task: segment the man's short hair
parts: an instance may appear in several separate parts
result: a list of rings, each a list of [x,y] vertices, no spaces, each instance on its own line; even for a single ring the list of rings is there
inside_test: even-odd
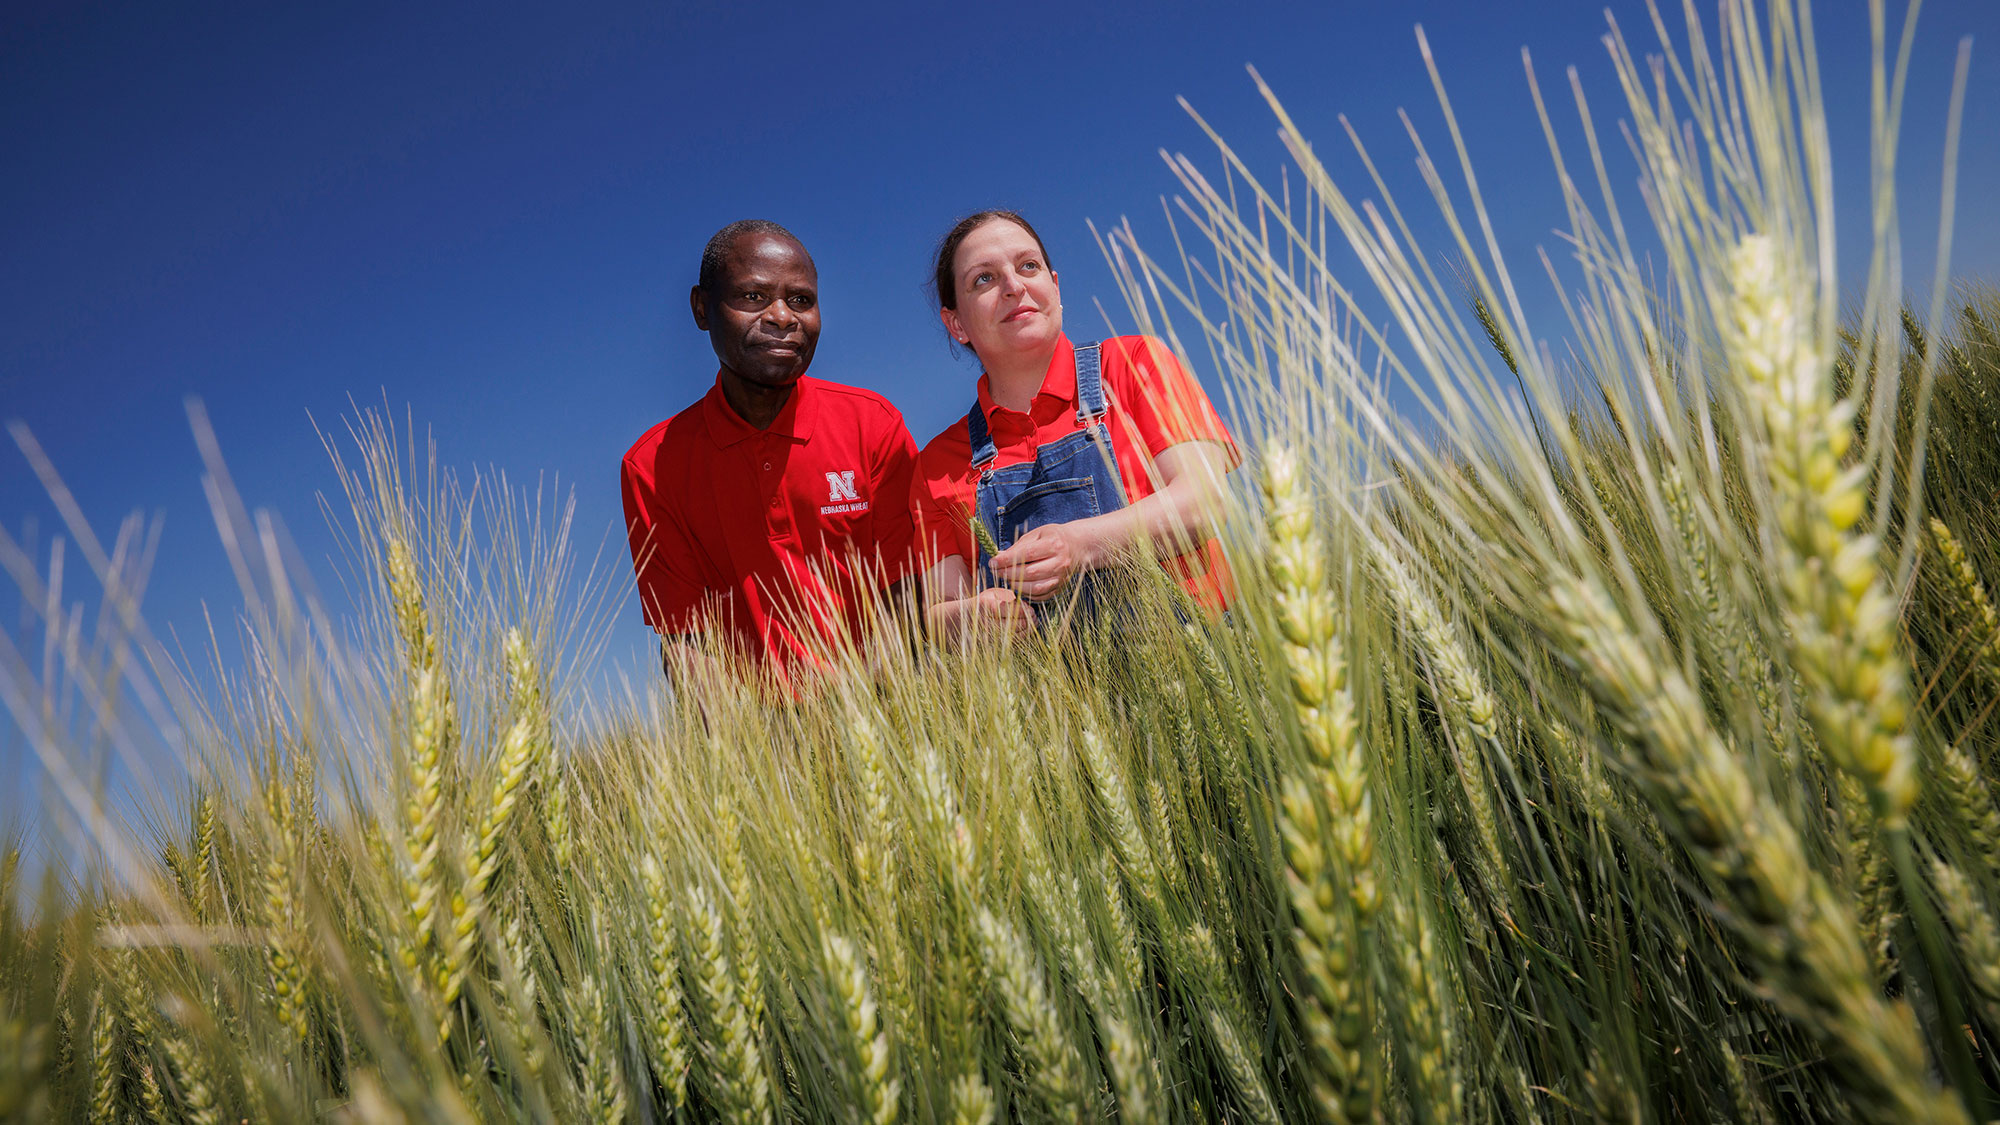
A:
[[[724,262],[735,242],[747,234],[767,235],[782,238],[798,246],[811,265],[812,260],[801,241],[786,228],[773,221],[761,219],[746,219],[729,223],[717,231],[708,241],[702,254],[697,284],[704,292],[713,296]]]

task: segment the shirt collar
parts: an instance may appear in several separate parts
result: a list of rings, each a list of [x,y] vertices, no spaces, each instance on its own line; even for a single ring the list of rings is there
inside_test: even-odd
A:
[[[719,370],[717,380],[703,400],[703,412],[712,441],[719,447],[730,447],[752,436],[771,435],[802,442],[809,438],[817,415],[817,395],[813,393],[814,379],[803,376],[795,383],[791,395],[769,427],[761,430],[744,421],[729,404],[722,390],[721,374]]]
[[[1065,334],[1060,336],[1036,399],[1047,398],[1061,404],[1075,403],[1077,392],[1074,347]],[[989,376],[983,372],[977,384],[977,400],[981,410],[989,415],[996,409],[1001,409],[991,396]]]

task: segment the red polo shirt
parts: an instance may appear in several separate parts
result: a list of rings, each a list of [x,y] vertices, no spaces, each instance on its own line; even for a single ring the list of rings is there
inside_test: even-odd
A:
[[[786,663],[805,655],[812,630],[828,636],[858,627],[865,591],[885,586],[908,573],[913,525],[908,501],[916,447],[899,412],[878,394],[803,376],[769,428],[755,429],[737,415],[724,396],[719,381],[703,399],[649,430],[624,457],[621,468],[623,502],[641,600],[648,624],[664,634],[684,634],[719,625],[747,651]]]
[[[1240,453],[1204,392],[1161,340],[1132,335],[1102,341],[1101,369],[1109,410],[1105,424],[1127,498],[1133,502],[1153,494],[1161,484],[1154,460],[1166,448],[1190,440],[1214,441],[1225,447],[1229,470],[1240,464]],[[977,485],[966,420],[962,417],[926,445],[919,457],[913,500],[925,566],[956,553],[969,561],[977,557],[969,523]],[[1065,337],[1059,343],[1040,390],[1024,414],[995,404],[986,374],[977,383],[977,397],[998,452],[993,468],[1034,460],[1039,447],[1079,429],[1073,344]],[[1218,543],[1211,538],[1189,553],[1161,562],[1202,605],[1219,612],[1234,598],[1234,583]]]

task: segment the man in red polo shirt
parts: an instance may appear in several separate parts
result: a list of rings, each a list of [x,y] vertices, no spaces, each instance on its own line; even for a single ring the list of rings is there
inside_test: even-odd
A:
[[[872,594],[908,575],[913,524],[908,504],[916,447],[899,412],[878,394],[805,376],[820,330],[816,268],[798,239],[773,222],[750,220],[729,224],[710,238],[689,300],[696,325],[708,334],[721,368],[707,396],[645,433],[625,455],[621,468],[623,502],[641,602],[648,623],[670,641],[718,630],[741,652],[786,666],[808,656],[819,642],[858,629]]]

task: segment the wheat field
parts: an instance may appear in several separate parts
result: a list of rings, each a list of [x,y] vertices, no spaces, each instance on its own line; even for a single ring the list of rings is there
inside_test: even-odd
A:
[[[334,444],[356,619],[303,605],[216,473],[225,539],[246,580],[241,671],[198,677],[144,629],[128,552],[99,549],[110,644],[34,668],[41,638],[1,634],[0,675],[17,718],[132,699],[186,751],[189,779],[154,791],[159,816],[120,819],[73,769],[93,724],[31,724],[57,797],[88,832],[81,864],[37,880],[10,851],[0,890],[0,1119],[79,1121],[1329,1121],[1986,1121],[2000,1115],[2000,766],[2000,335],[2000,295],[1923,279],[1909,308],[1891,219],[1861,248],[1833,245],[1831,166],[1808,12],[1780,0],[1655,29],[1656,68],[1612,34],[1645,214],[1611,211],[1602,155],[1551,148],[1570,216],[1564,325],[1530,325],[1458,138],[1424,159],[1449,247],[1420,246],[1382,184],[1339,186],[1272,98],[1293,164],[1276,190],[1217,136],[1213,161],[1170,160],[1182,188],[1172,253],[1150,254],[1129,226],[1102,234],[1133,316],[1233,398],[1245,452],[1226,522],[1241,598],[1220,623],[1189,613],[1146,559],[1124,574],[1133,611],[1090,627],[936,647],[883,630],[787,689],[694,666],[678,686],[592,694],[605,602],[622,575],[579,580],[567,517],[495,481],[462,482],[373,417]],[[1894,116],[1882,114],[1868,198],[1894,216]],[[6,539],[6,567],[29,605],[47,601],[46,578]],[[1899,85],[1903,58],[1877,4],[1878,80]],[[1866,297],[1843,303],[1836,262],[1869,262]],[[1351,249],[1366,276],[1335,276],[1327,245]]]

